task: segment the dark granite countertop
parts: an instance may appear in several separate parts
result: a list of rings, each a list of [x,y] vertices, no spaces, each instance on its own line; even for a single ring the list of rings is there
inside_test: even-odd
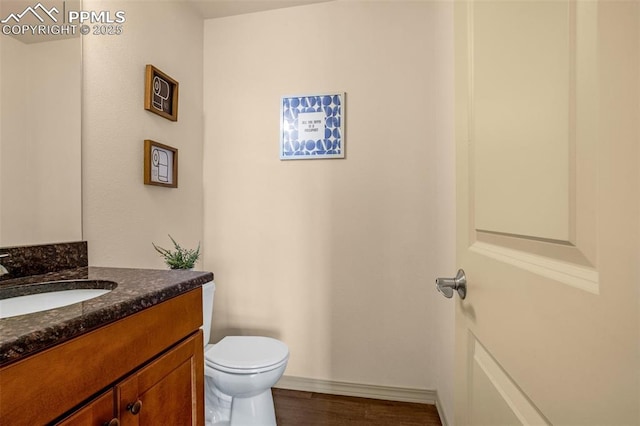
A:
[[[110,323],[193,289],[213,280],[213,274],[209,272],[170,270],[127,269],[96,267],[84,267],[58,272],[3,281],[0,286],[3,290],[9,287],[37,282],[78,279],[114,281],[118,286],[109,293],[86,301],[63,307],[35,313],[0,319],[0,367]]]

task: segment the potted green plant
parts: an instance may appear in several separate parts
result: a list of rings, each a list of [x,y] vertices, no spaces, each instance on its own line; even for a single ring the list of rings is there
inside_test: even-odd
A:
[[[192,269],[199,258],[200,252],[200,242],[196,250],[182,248],[169,234],[169,237],[174,244],[175,250],[168,250],[157,246],[152,241],[152,244],[156,251],[163,257],[165,262],[169,267],[171,269]]]

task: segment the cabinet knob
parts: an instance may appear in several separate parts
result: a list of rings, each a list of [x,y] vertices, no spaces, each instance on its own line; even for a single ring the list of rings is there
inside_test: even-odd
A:
[[[118,419],[116,418],[114,418],[108,422],[104,423],[104,426],[119,426],[120,424]]]
[[[128,404],[127,409],[129,411],[134,415],[136,415],[140,412],[142,405],[142,401],[140,400],[138,400],[134,403],[132,403]]]

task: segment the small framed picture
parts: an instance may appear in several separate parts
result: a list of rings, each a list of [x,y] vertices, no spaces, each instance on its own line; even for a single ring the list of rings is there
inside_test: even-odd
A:
[[[171,188],[178,188],[178,149],[150,140],[144,140],[144,184],[160,186]]]
[[[174,121],[178,121],[178,95],[179,83],[158,69],[151,65],[146,65],[145,82],[145,89],[144,108],[169,120]]]
[[[344,130],[345,108],[345,92],[332,92],[319,94],[282,96],[280,107],[280,160],[319,159],[345,158],[345,141]]]

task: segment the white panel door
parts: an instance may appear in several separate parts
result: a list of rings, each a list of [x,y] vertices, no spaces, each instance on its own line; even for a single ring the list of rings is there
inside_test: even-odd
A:
[[[468,276],[468,292],[465,301],[456,296],[456,364],[455,425],[545,424],[566,425],[640,425],[640,306],[640,3],[636,1],[468,1],[455,4],[457,191],[457,260]]]

